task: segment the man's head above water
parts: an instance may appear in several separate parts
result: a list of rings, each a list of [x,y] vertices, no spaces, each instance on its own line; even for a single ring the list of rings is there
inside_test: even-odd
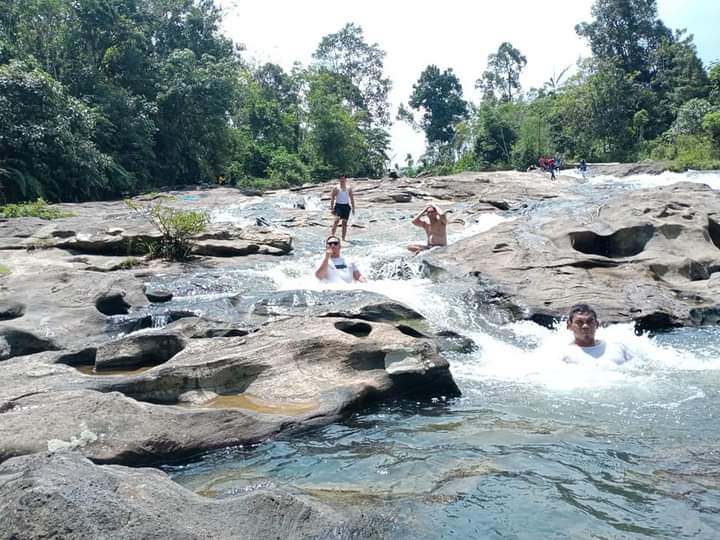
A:
[[[599,326],[599,322],[595,310],[587,304],[576,304],[569,310],[567,321],[567,328],[573,332],[575,340],[575,344],[582,347],[589,347],[595,345],[595,334]]]

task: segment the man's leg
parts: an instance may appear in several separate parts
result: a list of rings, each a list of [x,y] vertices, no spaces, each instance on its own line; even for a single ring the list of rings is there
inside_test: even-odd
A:
[[[340,220],[340,216],[336,216],[333,223],[331,231],[331,236],[335,236],[336,234],[337,227]]]
[[[344,219],[342,221],[342,240],[344,241],[346,240],[347,226],[347,221],[348,220]]]

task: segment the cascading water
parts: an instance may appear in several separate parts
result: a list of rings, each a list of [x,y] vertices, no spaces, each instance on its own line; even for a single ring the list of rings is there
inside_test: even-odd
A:
[[[636,359],[621,366],[602,364],[569,365],[561,362],[559,352],[572,338],[565,329],[550,330],[528,322],[504,324],[481,306],[472,280],[433,281],[423,273],[422,257],[410,257],[403,246],[422,237],[409,223],[410,213],[400,208],[383,217],[397,225],[373,231],[373,209],[359,209],[356,222],[369,228],[359,237],[351,227],[343,255],[356,262],[370,281],[355,287],[382,294],[421,312],[437,330],[449,328],[474,340],[477,350],[450,356],[452,372],[464,395],[451,401],[440,396],[428,403],[405,402],[385,403],[357,413],[347,420],[302,434],[287,435],[257,446],[215,452],[191,464],[166,468],[176,481],[202,494],[220,498],[274,484],[342,504],[361,506],[390,515],[414,538],[716,538],[720,529],[720,453],[717,428],[720,411],[720,332],[714,327],[682,329],[653,337],[635,335],[630,324],[601,329],[600,337],[625,342]],[[325,228],[294,228],[294,256],[250,269],[171,278],[178,305],[237,318],[239,296],[253,300],[273,291],[295,291],[299,295],[332,288],[311,277],[322,255]],[[720,189],[719,173],[689,173],[656,177],[596,178],[581,186],[577,195],[583,204],[614,189],[629,189],[678,180],[702,181]],[[214,215],[217,220],[238,221],[261,216],[272,220],[275,204],[296,204],[296,195],[280,194]],[[490,229],[507,218],[492,214],[450,226],[450,242]],[[318,199],[299,198],[311,212],[327,212]]]

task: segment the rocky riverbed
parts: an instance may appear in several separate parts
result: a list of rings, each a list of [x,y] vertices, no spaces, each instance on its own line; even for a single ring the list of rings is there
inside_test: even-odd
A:
[[[392,518],[276,490],[212,502],[182,489],[154,469],[128,468],[186,460],[211,449],[252,444],[282,432],[291,433],[337,420],[373,402],[402,397],[424,400],[452,397],[460,392],[450,373],[446,352],[475,346],[470,340],[453,333],[452,320],[443,328],[431,327],[415,309],[368,291],[264,292],[249,288],[226,300],[233,317],[217,317],[196,305],[180,309],[171,300],[179,291],[157,286],[158,278],[230,271],[294,258],[294,235],[307,230],[324,236],[332,220],[325,209],[328,186],[307,186],[292,192],[298,203],[274,209],[271,217],[253,216],[240,226],[216,219],[198,241],[193,261],[182,265],[142,260],[143,246],[158,234],[138,215],[121,202],[61,205],[75,216],[52,221],[26,218],[0,221],[0,259],[12,272],[0,277],[0,426],[0,508],[6,517],[0,531],[32,538],[50,530],[62,537],[171,535],[181,537],[327,537],[382,536],[395,527]],[[361,243],[368,231],[394,228],[432,199],[451,211],[451,229],[464,230],[480,217],[495,213],[506,220],[486,233],[464,237],[423,257],[424,272],[436,281],[466,281],[486,316],[508,321],[527,319],[550,326],[576,301],[592,301],[605,321],[635,322],[639,331],[716,323],[719,316],[720,224],[718,192],[696,183],[627,192],[614,191],[587,199],[577,178],[561,174],[555,183],[538,173],[467,173],[457,176],[354,182],[358,205],[374,212],[349,233]],[[204,210],[216,217],[228,208],[240,208],[259,197],[227,188],[176,192],[170,206]],[[184,509],[168,520],[172,508]],[[22,529],[31,520],[35,529]]]

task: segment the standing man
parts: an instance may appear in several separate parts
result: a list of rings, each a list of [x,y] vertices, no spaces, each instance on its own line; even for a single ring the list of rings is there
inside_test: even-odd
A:
[[[427,243],[423,245],[421,244],[412,244],[408,246],[408,250],[416,254],[422,251],[435,247],[447,245],[447,216],[436,204],[428,204],[412,221],[413,225],[417,226],[425,230],[427,237]]]
[[[335,236],[339,221],[342,225],[342,240],[346,241],[347,226],[351,211],[355,215],[355,204],[352,189],[347,186],[347,179],[345,175],[339,176],[339,184],[334,187],[331,193],[331,200],[330,204],[331,212],[336,216],[332,228],[331,234]]]
[[[331,235],[326,240],[326,249],[324,258],[315,273],[316,278],[322,281],[326,281],[332,283],[351,283],[354,281],[364,282],[366,281],[355,264],[346,262],[341,255],[341,247],[340,240],[335,236]]]
[[[568,315],[567,328],[573,332],[574,340],[567,348],[562,359],[567,363],[581,364],[591,360],[607,360],[618,364],[622,364],[632,359],[632,355],[623,343],[609,343],[605,341],[595,339],[595,334],[599,326],[599,322],[595,310],[587,304],[576,304],[571,309]]]

